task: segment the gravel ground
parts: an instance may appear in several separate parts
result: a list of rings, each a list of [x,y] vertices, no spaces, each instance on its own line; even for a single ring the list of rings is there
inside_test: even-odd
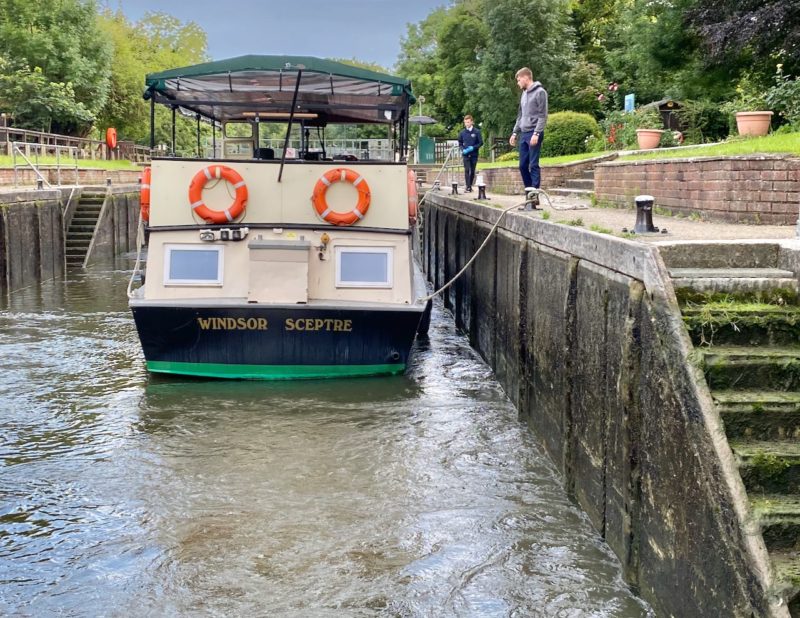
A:
[[[796,239],[796,226],[758,225],[697,221],[676,217],[653,214],[653,225],[661,230],[666,229],[667,233],[639,234],[631,239],[643,242],[653,242],[675,240],[702,240],[706,241],[755,239],[764,240]],[[550,222],[567,222],[580,219],[584,228],[596,225],[617,234],[623,234],[623,229],[632,230],[636,220],[635,209],[609,208],[593,208],[588,199],[571,196],[553,195],[550,204],[542,197],[540,211],[521,213],[527,216],[542,218],[542,213],[548,212]],[[524,201],[524,197],[487,193],[488,203],[499,208],[505,208]],[[465,194],[460,199],[475,199],[472,194]]]

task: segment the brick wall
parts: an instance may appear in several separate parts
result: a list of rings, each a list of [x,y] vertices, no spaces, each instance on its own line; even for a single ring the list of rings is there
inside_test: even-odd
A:
[[[800,159],[784,156],[742,156],[719,158],[691,158],[656,161],[608,162],[595,166],[595,196],[599,201],[632,207],[635,195],[648,194],[655,197],[655,206],[677,213],[689,215],[695,212],[705,219],[732,222],[771,224],[793,224],[797,221],[800,204]]]
[[[615,159],[618,155],[614,152],[602,156],[561,165],[550,165],[542,167],[542,189],[549,189],[563,187],[568,179],[582,178],[584,171],[592,169],[599,163]],[[478,169],[479,173],[482,173],[489,191],[504,194],[522,194],[523,187],[519,170],[516,164],[514,167],[485,169]]]

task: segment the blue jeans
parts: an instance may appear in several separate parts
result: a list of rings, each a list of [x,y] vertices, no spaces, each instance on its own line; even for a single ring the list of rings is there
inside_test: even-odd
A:
[[[540,135],[536,146],[531,146],[530,141],[533,134],[533,130],[528,132],[524,132],[520,135],[519,152],[520,158],[519,167],[523,182],[524,187],[531,187],[540,188],[541,176],[539,161],[540,151],[544,136],[543,131]]]

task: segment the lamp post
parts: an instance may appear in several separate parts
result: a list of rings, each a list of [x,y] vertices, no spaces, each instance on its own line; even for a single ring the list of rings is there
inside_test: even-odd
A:
[[[418,99],[419,105],[419,112],[420,118],[422,115],[422,105],[425,101],[425,97],[421,95]],[[421,139],[422,135],[422,123],[420,123],[419,128],[419,136]]]

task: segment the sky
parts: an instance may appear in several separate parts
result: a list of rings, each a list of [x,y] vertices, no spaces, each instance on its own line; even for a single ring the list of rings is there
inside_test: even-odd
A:
[[[387,69],[393,69],[399,55],[401,38],[407,33],[407,23],[418,23],[437,7],[447,5],[449,0],[182,0],[169,3],[162,0],[104,0],[99,3],[115,10],[119,7],[130,21],[137,21],[148,12],[165,12],[183,21],[195,21],[207,34],[210,59],[217,60],[248,54],[303,55],[361,60],[376,63]]]

